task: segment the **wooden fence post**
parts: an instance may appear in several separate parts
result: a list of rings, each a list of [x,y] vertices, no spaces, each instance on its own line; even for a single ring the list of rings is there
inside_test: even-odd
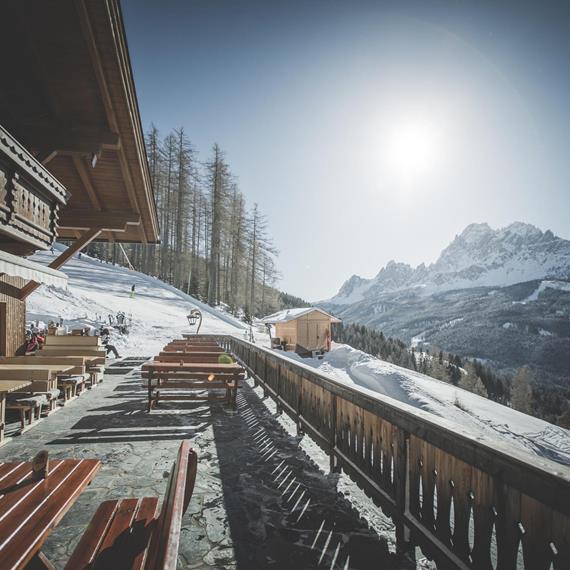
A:
[[[398,429],[395,445],[397,454],[394,469],[394,481],[396,504],[398,511],[402,519],[409,510],[410,495],[409,472],[409,434],[402,429]],[[415,559],[415,549],[410,536],[410,529],[402,523],[396,523],[396,549],[397,555],[401,560],[405,568],[416,568]]]
[[[276,403],[277,415],[281,415],[283,411],[280,398],[281,398],[281,365],[277,363],[276,376],[276,397],[277,395]]]
[[[337,417],[337,399],[336,395],[332,395],[331,427],[330,444],[330,472],[332,473],[339,472],[338,459],[336,455],[336,439]]]

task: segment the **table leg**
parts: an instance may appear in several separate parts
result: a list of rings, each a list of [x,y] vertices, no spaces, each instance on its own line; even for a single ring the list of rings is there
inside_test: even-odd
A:
[[[235,375],[232,380],[233,386],[231,389],[230,397],[231,396],[230,402],[232,407],[235,408],[236,406],[237,391],[238,389],[239,376]]]
[[[26,570],[57,570],[54,564],[39,550],[36,555],[30,560],[26,566],[25,565]]]
[[[148,401],[147,412],[149,412],[150,413],[152,405],[152,373],[153,372],[149,371],[148,382]]]
[[[5,395],[4,393],[0,393],[0,444],[2,443],[4,439],[5,423]]]

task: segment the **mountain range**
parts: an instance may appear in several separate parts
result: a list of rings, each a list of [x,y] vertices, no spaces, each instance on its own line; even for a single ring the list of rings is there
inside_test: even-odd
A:
[[[527,364],[535,365],[550,378],[570,380],[570,241],[526,223],[516,222],[504,228],[494,229],[485,223],[471,224],[446,247],[434,263],[415,267],[392,260],[370,280],[354,275],[345,282],[335,296],[318,304],[346,321],[365,324],[416,345],[436,345],[444,350],[489,361],[501,369],[512,369]],[[564,350],[567,354],[554,358],[553,354]]]

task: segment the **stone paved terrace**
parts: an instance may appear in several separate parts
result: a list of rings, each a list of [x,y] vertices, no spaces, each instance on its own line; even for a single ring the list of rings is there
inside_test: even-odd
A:
[[[219,402],[165,402],[149,415],[145,409],[145,392],[141,385],[140,372],[136,369],[126,374],[107,374],[102,384],[81,396],[22,435],[15,436],[0,449],[0,462],[31,458],[40,449],[48,449],[51,458],[100,458],[103,466],[94,480],[49,538],[43,550],[59,569],[64,565],[97,506],[104,500],[121,497],[164,496],[167,477],[181,440],[188,437],[199,454],[198,476],[192,500],[183,522],[178,568],[187,569],[226,568],[247,570],[261,568],[289,569],[332,568],[345,569],[394,568],[386,541],[374,533],[338,489],[338,476],[327,475],[311,461],[296,437],[283,428],[284,420],[275,416],[262,400],[260,390],[246,382],[238,398],[238,408],[234,412]]]

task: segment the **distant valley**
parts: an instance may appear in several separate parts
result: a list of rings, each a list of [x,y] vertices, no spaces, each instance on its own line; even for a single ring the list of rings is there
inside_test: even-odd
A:
[[[529,224],[517,222],[505,228],[494,230],[486,224],[472,224],[452,241],[434,264],[415,267],[390,261],[373,279],[364,279],[356,275],[347,280],[334,297],[318,304],[348,322],[357,322],[380,330],[416,346],[437,347],[450,352],[483,360],[500,370],[510,371],[529,363],[541,380],[569,386],[570,380],[570,242]]]

